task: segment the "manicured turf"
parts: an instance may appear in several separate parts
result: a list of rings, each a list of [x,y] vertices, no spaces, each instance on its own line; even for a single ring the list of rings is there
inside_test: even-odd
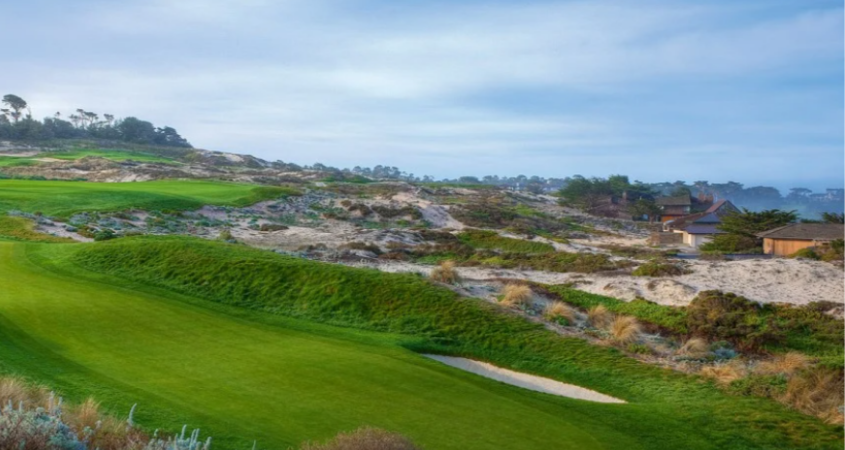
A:
[[[24,244],[0,243],[0,308],[4,330],[16,329],[27,336],[4,337],[3,360],[8,369],[14,348],[19,345],[33,364],[23,372],[70,385],[70,394],[105,393],[108,405],[126,412],[130,403],[139,402],[138,421],[145,426],[178,428],[183,421],[215,436],[216,448],[247,448],[254,438],[264,448],[286,448],[303,440],[323,438],[366,424],[403,432],[431,448],[622,448],[638,448],[634,439],[622,437],[610,423],[602,424],[569,408],[576,402],[518,390],[432,363],[394,344],[395,336],[373,336],[293,322],[269,325],[232,317],[223,312],[199,308],[167,296],[151,295],[97,282],[60,276],[25,262]],[[127,385],[132,391],[117,398],[101,385],[114,390]],[[73,373],[78,364],[94,375],[89,378]],[[596,411],[614,407],[597,404]]]
[[[63,181],[13,180],[0,180],[0,213],[11,210],[22,210],[28,212],[42,212],[45,216],[64,219],[77,212],[88,211],[114,211],[132,208],[150,210],[177,210],[196,209],[208,204],[236,206],[245,206],[259,201],[293,193],[289,189],[241,184],[203,181],[182,181],[170,180],[128,183],[99,183]]]
[[[139,420],[148,427],[173,427],[185,422],[211,432],[222,448],[245,448],[255,438],[266,448],[284,448],[305,439],[317,439],[366,424],[401,432],[432,449],[449,448],[581,448],[660,449],[839,448],[842,431],[763,399],[728,396],[697,379],[637,363],[615,351],[558,336],[476,300],[458,300],[453,292],[410,275],[396,275],[304,261],[231,245],[180,238],[128,238],[106,243],[61,245],[0,243],[0,286],[0,365],[59,387],[76,398],[92,393],[117,410],[126,411],[133,402],[141,403]],[[625,405],[605,405],[559,398],[506,386],[427,361],[404,348],[445,351],[470,356],[592,388],[631,401]],[[343,329],[285,317],[279,314],[355,327]],[[401,334],[376,334],[362,329],[385,330]]]

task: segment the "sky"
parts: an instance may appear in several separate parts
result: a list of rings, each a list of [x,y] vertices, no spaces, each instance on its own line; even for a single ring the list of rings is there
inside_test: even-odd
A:
[[[24,97],[37,118],[82,109],[122,117],[133,116],[175,128],[197,148],[252,154],[270,160],[341,167],[388,165],[422,176],[449,177],[476,175],[604,176],[619,173],[644,181],[702,180],[820,189],[845,185],[843,3],[828,0],[608,1],[169,0],[31,0],[0,3],[5,35],[0,90]]]

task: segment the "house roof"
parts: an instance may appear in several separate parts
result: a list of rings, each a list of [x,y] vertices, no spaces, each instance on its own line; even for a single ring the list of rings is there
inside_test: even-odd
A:
[[[690,234],[723,234],[724,232],[717,229],[718,223],[695,223],[685,227],[684,231]]]
[[[690,206],[692,203],[690,196],[686,195],[671,197],[661,197],[656,200],[657,205],[662,206]]]
[[[845,225],[841,224],[826,224],[804,223],[797,223],[784,226],[758,234],[757,236],[762,238],[779,239],[810,240],[819,240],[824,241],[845,238]]]
[[[721,217],[716,213],[710,212],[712,213],[705,213],[700,217],[693,220],[693,224],[721,224]]]

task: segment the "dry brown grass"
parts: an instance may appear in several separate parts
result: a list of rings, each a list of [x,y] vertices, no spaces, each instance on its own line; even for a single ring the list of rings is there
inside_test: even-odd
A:
[[[420,450],[410,440],[401,435],[374,428],[364,427],[352,432],[340,434],[331,440],[323,444],[317,444],[307,443],[302,446],[300,450]]]
[[[621,344],[628,344],[638,341],[643,329],[637,319],[631,316],[618,316],[612,320],[609,326],[609,331],[614,342]]]
[[[433,281],[449,284],[455,284],[461,281],[455,268],[455,263],[449,259],[445,261],[441,262],[439,266],[432,270],[430,277]]]
[[[136,429],[129,427],[125,421],[99,413],[99,404],[91,398],[79,405],[73,405],[63,404],[62,421],[78,434],[79,438],[83,440],[86,426],[92,431],[88,437],[88,447],[103,450],[126,450],[143,448],[150,439],[146,434]],[[57,406],[59,399],[46,388],[28,384],[18,378],[4,377],[0,379],[0,404],[4,405],[11,401],[15,407],[22,404],[25,409],[42,408],[49,409],[51,400],[53,407]],[[38,442],[30,441],[33,439],[37,440],[45,436],[25,434],[18,437],[8,438],[14,440],[29,439],[27,448],[53,448],[45,441],[43,446]],[[22,432],[22,427],[13,431]]]
[[[0,405],[5,405],[10,401],[16,407],[22,403],[25,408],[38,407],[48,407],[50,392],[46,389],[42,387],[27,384],[20,380],[15,378],[2,378],[0,381]]]
[[[706,356],[709,350],[709,345],[706,340],[699,338],[691,338],[685,342],[678,351],[678,354],[695,358],[700,358]]]
[[[736,380],[743,378],[747,375],[747,371],[744,365],[739,360],[735,360],[727,363],[704,367],[699,373],[701,375],[714,380],[720,384],[726,385]]]
[[[819,367],[812,369],[801,371],[790,378],[787,384],[786,392],[779,400],[804,413],[819,417],[829,423],[843,425],[843,412],[839,409],[845,400],[845,390],[842,372],[836,369]]]
[[[575,310],[564,303],[559,301],[554,301],[546,306],[543,316],[549,321],[563,318],[570,324],[574,323],[576,318]]]
[[[787,375],[791,375],[810,366],[811,361],[809,357],[799,352],[789,352],[782,355],[778,355],[769,360],[760,363],[755,370],[755,372],[766,375],[780,374]]]
[[[529,303],[533,296],[531,288],[526,285],[513,284],[509,284],[504,287],[501,303],[510,306],[516,306]]]
[[[588,321],[593,327],[601,329],[607,329],[612,323],[614,318],[614,314],[608,310],[604,305],[598,305],[588,310]]]

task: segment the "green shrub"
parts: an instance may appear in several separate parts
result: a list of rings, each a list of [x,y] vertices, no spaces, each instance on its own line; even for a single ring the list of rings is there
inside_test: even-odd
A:
[[[703,291],[690,304],[687,308],[687,327],[692,334],[710,341],[726,340],[737,346],[741,350],[761,350],[767,345],[782,343],[786,338],[786,333],[772,317],[773,307],[762,305],[731,293],[724,293],[720,291]]]
[[[678,263],[673,263],[658,261],[652,261],[641,265],[631,273],[634,276],[646,276],[650,277],[673,276],[677,276],[690,273],[692,272]]]
[[[554,247],[550,244],[519,239],[503,237],[494,231],[482,230],[467,230],[456,236],[459,240],[473,248],[480,249],[488,249],[497,250],[515,253],[549,253],[555,251]]]
[[[819,260],[820,257],[813,248],[809,247],[807,248],[802,248],[788,256],[791,258],[801,258],[815,260]]]
[[[704,252],[712,252],[735,253],[739,252],[748,253],[762,253],[762,250],[759,246],[757,239],[742,235],[734,234],[721,234],[715,236],[712,241],[701,245],[700,250]]]
[[[105,228],[94,233],[94,241],[102,241],[109,240],[119,237],[111,229]]]

